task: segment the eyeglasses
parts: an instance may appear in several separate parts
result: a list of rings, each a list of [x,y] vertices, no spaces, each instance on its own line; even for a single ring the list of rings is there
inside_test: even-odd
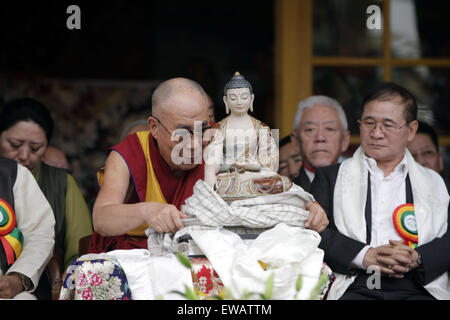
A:
[[[388,122],[389,121],[380,122],[371,119],[367,119],[363,120],[359,119],[360,120],[357,120],[361,127],[368,130],[372,130],[376,128],[379,122],[382,132],[386,132],[393,133],[410,124],[410,122],[408,122],[403,125],[399,126],[394,123]]]
[[[179,136],[183,136],[187,134],[188,133],[191,139],[195,137],[195,133],[193,130],[186,128],[178,128],[172,131],[167,128],[159,119],[154,116],[152,116],[153,118],[157,120],[160,125],[173,137]],[[212,126],[208,126],[206,127],[202,127],[201,130],[201,137],[203,138],[204,135],[207,130],[212,128]]]

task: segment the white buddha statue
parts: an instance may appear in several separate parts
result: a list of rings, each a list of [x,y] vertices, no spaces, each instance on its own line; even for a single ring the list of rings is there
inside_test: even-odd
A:
[[[266,194],[280,193],[289,189],[292,185],[289,178],[278,175],[279,155],[277,145],[271,134],[270,128],[258,120],[249,115],[248,110],[253,111],[254,94],[251,84],[237,72],[225,86],[223,98],[228,116],[218,124],[217,130],[211,142],[204,151],[205,165],[205,182],[209,185],[222,197],[229,200],[246,198]]]

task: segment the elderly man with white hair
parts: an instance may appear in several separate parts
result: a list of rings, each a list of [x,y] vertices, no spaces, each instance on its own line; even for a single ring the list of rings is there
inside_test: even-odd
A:
[[[312,181],[314,180],[315,169],[338,163],[340,154],[347,150],[350,140],[350,134],[345,113],[338,101],[326,96],[312,96],[300,102],[294,120],[294,130],[292,134],[292,140],[298,144],[303,161],[299,174],[295,180],[294,178],[294,183],[300,186],[306,191],[310,191]]]

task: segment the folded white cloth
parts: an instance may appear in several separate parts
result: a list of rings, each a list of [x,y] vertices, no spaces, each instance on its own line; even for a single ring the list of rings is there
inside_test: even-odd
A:
[[[134,249],[132,250],[117,250],[106,253],[108,255],[114,257],[119,263],[126,275],[132,296],[132,300],[152,300],[160,297],[167,300],[173,300],[184,299],[182,295],[172,292],[174,291],[185,292],[185,284],[193,291],[192,278],[190,270],[180,263],[175,254],[153,255],[146,249]]]
[[[270,195],[266,195],[244,200],[234,201],[230,206],[207,184],[203,180],[199,180],[195,185],[193,195],[186,200],[184,206],[182,206],[181,211],[189,215],[197,217],[200,221],[201,225],[219,227],[220,226],[242,226],[250,228],[256,228],[271,227],[281,222],[294,226],[298,226],[303,227],[309,215],[308,211],[304,209],[305,205],[309,202],[314,201],[314,197],[310,194],[306,192],[300,187],[294,184],[290,190],[282,193]]]

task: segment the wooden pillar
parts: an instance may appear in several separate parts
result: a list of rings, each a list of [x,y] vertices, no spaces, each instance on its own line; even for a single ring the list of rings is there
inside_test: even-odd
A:
[[[274,118],[275,128],[280,130],[280,138],[289,134],[293,128],[293,120],[297,108],[298,102],[312,94],[312,0],[275,0],[275,98],[273,114]]]

